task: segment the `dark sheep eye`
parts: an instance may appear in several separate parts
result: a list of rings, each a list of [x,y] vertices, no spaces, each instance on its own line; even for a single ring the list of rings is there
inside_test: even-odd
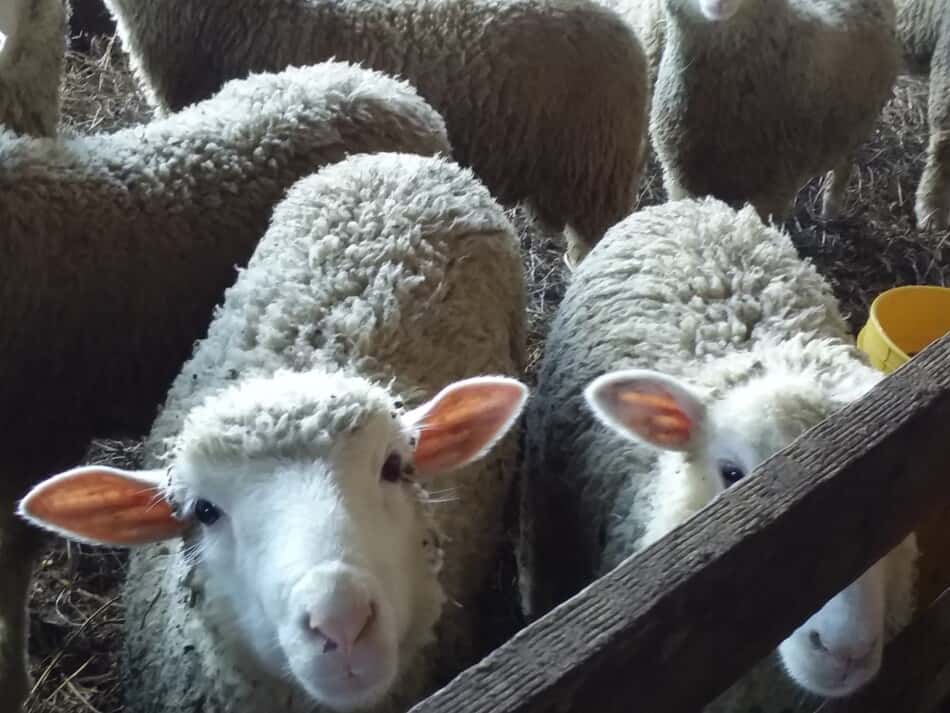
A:
[[[724,482],[728,485],[734,484],[740,480],[745,476],[745,471],[739,466],[731,462],[724,462],[720,464],[720,472]]]
[[[197,520],[208,527],[213,524],[220,518],[221,514],[219,509],[209,501],[202,499],[196,501],[194,508],[194,513]]]
[[[380,477],[383,481],[390,482],[398,482],[402,476],[402,460],[399,454],[394,453],[388,456],[381,469]]]

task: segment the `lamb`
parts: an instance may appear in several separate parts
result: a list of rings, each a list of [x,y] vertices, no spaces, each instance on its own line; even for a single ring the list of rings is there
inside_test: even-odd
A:
[[[66,14],[63,2],[15,0],[3,0],[0,4],[0,125],[18,133],[40,137],[55,136],[60,113],[60,87],[64,66],[64,47],[62,38],[66,30]]]
[[[925,166],[916,194],[915,211],[918,226],[927,229],[945,230],[950,224],[950,5],[936,0],[897,0],[897,30],[903,49],[905,66],[911,73],[920,75],[929,73],[929,99],[928,116],[930,136]]]
[[[502,511],[518,451],[513,427],[528,393],[518,380],[525,361],[525,293],[517,238],[504,213],[470,171],[438,158],[381,154],[352,157],[298,183],[275,210],[269,229],[175,382],[146,443],[150,470],[131,472],[93,466],[71,470],[36,486],[20,508],[30,520],[78,540],[132,546],[158,540],[134,553],[124,593],[127,611],[126,692],[131,713],[163,713],[200,708],[206,713],[276,710],[291,711],[403,710],[427,690],[473,660],[479,613],[478,600],[502,537]],[[437,483],[442,494],[423,489]]]
[[[341,62],[229,82],[215,97],[161,121],[107,135],[34,139],[0,128],[0,447],[0,624],[0,691],[13,712],[26,692],[24,604],[32,560],[41,544],[39,532],[13,520],[14,504],[37,479],[79,462],[91,438],[143,433],[147,429],[165,391],[210,320],[212,308],[233,279],[234,265],[245,263],[266,227],[272,208],[296,180],[349,153],[393,150],[431,154],[450,151],[441,117],[405,82]],[[29,1],[29,21],[19,25],[12,42],[44,56],[52,43],[64,53],[65,38],[60,25],[44,21],[61,0]],[[0,72],[0,105],[13,106],[12,116],[30,116],[32,109],[18,110],[18,99],[43,106],[43,95],[15,94],[21,84]]]
[[[737,207],[750,202],[764,219],[783,220],[789,215],[799,189],[813,177],[827,173],[823,195],[823,215],[830,218],[841,212],[855,152],[868,135],[891,93],[900,62],[892,0],[604,0],[619,11],[637,31],[646,51],[654,84],[649,133],[663,169],[664,186],[670,199],[711,195]]]
[[[445,117],[455,159],[473,170],[503,204],[528,202],[544,224],[559,231],[568,225],[568,261],[578,263],[606,229],[633,210],[645,154],[647,119],[646,67],[643,52],[633,34],[615,14],[588,0],[375,0],[343,3],[331,0],[155,0],[107,0],[132,65],[157,107],[174,111],[210,94],[225,80],[256,70],[275,70],[294,62],[304,64],[332,58],[356,62],[404,77]]]
[[[840,407],[860,397],[881,378],[854,347],[829,286],[811,265],[799,258],[788,236],[764,224],[750,205],[738,212],[708,196],[702,200],[686,199],[643,210],[614,227],[576,271],[551,328],[533,402],[528,406],[522,563],[526,606],[537,617],[679,524],[775,452]],[[788,681],[821,696],[845,696],[873,677],[879,668],[884,640],[906,624],[912,613],[917,550],[913,534],[787,637],[774,655],[728,691],[707,710],[736,712],[806,710],[802,692]]]

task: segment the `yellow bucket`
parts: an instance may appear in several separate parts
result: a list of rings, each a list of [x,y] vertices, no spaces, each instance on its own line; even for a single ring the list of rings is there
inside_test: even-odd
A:
[[[934,286],[904,286],[885,291],[876,297],[871,306],[868,321],[858,334],[857,347],[867,354],[872,365],[886,374],[896,369],[929,344],[950,331],[950,288]]]

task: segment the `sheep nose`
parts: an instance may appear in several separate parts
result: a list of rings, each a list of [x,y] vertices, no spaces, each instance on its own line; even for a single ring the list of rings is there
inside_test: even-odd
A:
[[[365,600],[351,601],[335,606],[316,607],[309,612],[308,625],[310,630],[324,640],[322,653],[329,653],[342,649],[343,654],[348,657],[353,647],[369,629],[375,616],[375,608],[372,602]]]
[[[812,630],[809,634],[809,639],[813,648],[823,652],[842,665],[847,669],[863,668],[870,662],[877,642],[876,638],[868,642],[831,643],[824,641],[817,630]]]

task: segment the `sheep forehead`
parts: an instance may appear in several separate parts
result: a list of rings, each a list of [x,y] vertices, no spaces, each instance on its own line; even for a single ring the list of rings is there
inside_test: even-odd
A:
[[[176,458],[196,465],[232,465],[245,462],[271,459],[312,460],[330,458],[333,449],[356,439],[397,439],[401,433],[397,409],[387,391],[361,378],[321,372],[294,373],[284,372],[265,378],[248,379],[211,397],[189,414],[177,443]]]
[[[838,404],[806,374],[778,374],[772,373],[751,380],[729,392],[711,406],[711,417],[714,430],[733,440],[739,440],[754,452],[756,459],[763,460],[789,443],[802,433],[817,424],[833,412]]]

